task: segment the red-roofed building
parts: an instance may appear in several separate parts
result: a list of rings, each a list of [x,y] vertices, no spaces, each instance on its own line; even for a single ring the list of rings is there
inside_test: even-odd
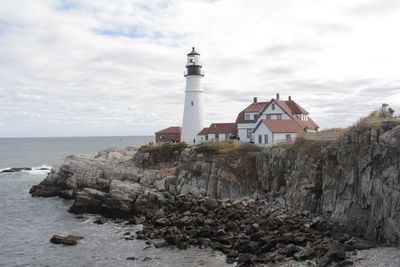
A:
[[[197,142],[214,141],[222,141],[236,137],[237,133],[237,127],[236,123],[212,123],[209,127],[205,128],[203,128],[203,130],[199,132],[197,136],[198,140],[196,140]]]
[[[182,128],[178,126],[172,126],[174,127],[170,127],[157,132],[155,134],[156,143],[171,142],[180,142],[181,138],[181,132]]]
[[[237,118],[235,123],[213,123],[209,126],[198,133],[196,142],[213,141],[222,141],[232,137],[237,137],[242,142],[250,142],[259,145],[270,145],[277,142],[288,139],[293,139],[301,132],[311,131],[314,132],[318,130],[318,127],[313,120],[308,117],[309,113],[297,103],[289,96],[288,100],[281,100],[278,93],[276,97],[267,102],[258,102],[257,96],[253,98],[253,102],[238,114]]]
[[[289,97],[288,100],[281,100],[278,93],[276,98],[271,99],[258,114],[258,118],[253,131],[253,141],[258,145],[267,145],[286,140],[293,140],[300,132],[316,132],[318,129],[318,125],[309,117],[309,113]]]
[[[266,105],[270,102],[258,102],[257,97],[253,97],[253,103],[252,103],[238,114],[236,121],[238,132],[237,134],[242,142],[253,142],[253,131],[256,125],[259,114],[260,111],[264,109]]]

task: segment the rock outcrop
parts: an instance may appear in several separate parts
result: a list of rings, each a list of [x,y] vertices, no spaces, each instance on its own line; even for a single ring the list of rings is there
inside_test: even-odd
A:
[[[257,157],[258,178],[265,192],[274,192],[275,195],[294,207],[309,210],[314,213],[321,214],[342,226],[350,232],[374,240],[386,241],[395,244],[399,241],[400,228],[400,126],[392,123],[375,126],[356,126],[335,143],[327,145],[322,143],[304,142],[288,147],[277,147],[263,150]]]
[[[169,147],[162,153],[154,154],[152,148],[144,150],[133,147],[105,150],[95,156],[79,155],[69,156],[62,166],[53,168],[47,178],[31,190],[32,196],[58,196],[75,200],[70,210],[76,213],[90,212],[102,214],[107,217],[139,218],[164,209],[172,208],[174,199],[181,195],[190,195],[197,199],[206,197],[216,199],[267,198],[279,201],[281,205],[302,209],[327,218],[353,233],[369,239],[397,243],[399,234],[400,216],[400,127],[394,123],[370,126],[360,125],[346,132],[337,142],[329,143],[299,140],[295,144],[270,147],[261,151],[231,150],[218,154],[197,151],[188,148],[174,151]]]

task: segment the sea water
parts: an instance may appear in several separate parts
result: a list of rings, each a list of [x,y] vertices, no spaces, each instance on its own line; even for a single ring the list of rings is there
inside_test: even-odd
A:
[[[149,136],[138,136],[134,137],[81,137],[59,138],[0,138],[0,170],[13,167],[33,167],[32,171],[0,174],[0,266],[186,266],[227,266],[225,258],[221,253],[203,249],[191,248],[187,250],[181,250],[174,248],[165,248],[157,249],[147,246],[145,242],[140,240],[124,240],[123,236],[124,232],[136,232],[140,226],[117,224],[111,222],[101,225],[92,223],[99,216],[88,214],[77,216],[72,214],[67,211],[72,202],[58,198],[32,198],[29,193],[30,188],[44,179],[48,171],[38,170],[42,167],[49,167],[62,164],[67,155],[80,153],[95,154],[100,150],[112,147],[122,147],[146,144],[154,139]],[[80,235],[84,237],[76,246],[68,246],[52,244],[49,240],[53,234],[74,235]],[[135,257],[137,260],[127,260],[127,257]]]

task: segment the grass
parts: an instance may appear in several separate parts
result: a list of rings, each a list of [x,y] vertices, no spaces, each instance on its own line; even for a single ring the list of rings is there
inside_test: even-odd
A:
[[[214,142],[208,142],[202,143],[194,147],[195,152],[199,154],[213,155],[233,153],[238,151],[243,152],[255,152],[260,150],[259,148],[251,144],[235,144],[233,141],[229,140],[225,140],[227,141],[218,142],[212,143]]]
[[[339,132],[344,132],[349,128],[342,128],[338,127],[336,128],[330,128],[319,131],[319,133],[324,133]]]
[[[149,160],[144,164],[145,166],[156,165],[160,163],[170,162],[174,161],[179,160],[181,152],[186,148],[188,147],[186,143],[182,142],[180,143],[175,143],[177,144],[169,143],[165,143],[161,145],[157,146],[150,146],[146,145],[139,148],[139,152],[144,153],[149,153]]]

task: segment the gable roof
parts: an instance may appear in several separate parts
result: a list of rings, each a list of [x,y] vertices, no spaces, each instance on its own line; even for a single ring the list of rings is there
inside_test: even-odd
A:
[[[316,129],[320,127],[312,120],[312,119],[308,117],[308,120],[306,121],[298,119],[295,115],[293,118],[299,125],[300,125],[304,128]]]
[[[292,117],[296,114],[302,113],[305,114],[309,114],[309,113],[293,100],[279,100],[272,98],[270,102],[267,102],[268,104],[264,106],[264,108],[259,112],[261,113],[265,111],[265,109],[267,109],[269,105],[270,104],[274,102],[280,106],[282,110],[286,113],[291,117]]]
[[[182,130],[182,128],[178,126],[175,126],[171,127],[161,130],[155,133],[158,134],[180,134]]]
[[[287,103],[285,104],[291,109],[294,114],[302,113],[305,114],[310,114],[298,104],[294,101],[293,100],[289,100],[287,101],[283,101]]]
[[[262,109],[263,110],[266,105],[268,105],[269,102],[255,102],[257,103],[252,103],[238,114],[236,121],[236,123],[250,122],[254,122],[254,120],[245,120],[245,114],[243,113],[250,112],[255,112],[259,113]]]
[[[303,132],[304,130],[305,129],[294,120],[278,120],[266,119],[262,119],[262,123],[266,125],[271,132],[276,133],[294,133]],[[258,124],[256,128],[254,129],[257,129],[259,124]]]
[[[237,127],[236,123],[212,123],[210,126],[210,127],[203,128],[198,134],[199,135],[204,135],[214,133],[237,133]]]
[[[269,104],[273,103],[274,102],[278,104],[284,112],[288,114],[291,119],[297,122],[303,129],[306,128],[316,129],[319,128],[317,124],[310,118],[309,119],[309,116],[307,121],[300,120],[300,119],[296,117],[296,114],[302,113],[305,114],[310,114],[293,100],[289,100],[285,101],[283,100],[279,100],[272,98],[270,102],[259,112],[262,113],[268,108]],[[257,125],[255,128],[259,127]]]

